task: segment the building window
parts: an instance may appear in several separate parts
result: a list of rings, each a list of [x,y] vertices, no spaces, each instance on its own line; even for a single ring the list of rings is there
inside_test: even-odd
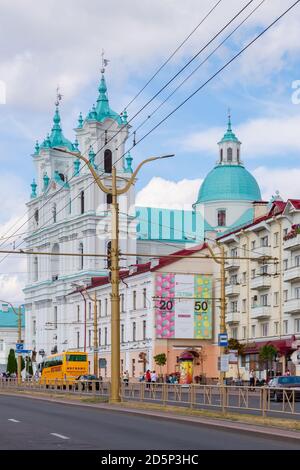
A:
[[[283,295],[284,293],[284,301],[286,302],[288,299],[288,290],[284,290]]]
[[[132,377],[135,377],[135,359],[132,359]]]
[[[279,331],[279,322],[277,321],[278,322],[274,322],[274,334],[277,335],[278,335]]]
[[[84,257],[83,255],[84,251],[83,244],[82,241],[79,245],[79,253],[81,256],[79,258],[79,269],[82,270],[83,270],[84,266]]]
[[[275,292],[274,295],[274,306],[278,306],[279,298],[279,292]]]
[[[223,149],[220,149],[220,162],[224,161],[223,160]]]
[[[251,328],[252,338],[255,338],[256,334],[256,325],[252,325]]]
[[[300,332],[300,319],[295,319],[295,323],[294,321],[295,327],[295,332],[298,333]]]
[[[268,265],[262,265],[260,268],[260,275],[267,275],[268,273]]]
[[[275,232],[277,233],[274,233],[274,247],[277,247],[279,243],[279,232]]]
[[[296,256],[295,257],[295,267],[299,267],[300,265],[300,256],[298,255]]]
[[[92,332],[93,331],[89,330],[89,347],[91,347],[91,344]]]
[[[231,253],[231,257],[234,258],[238,256],[237,248],[232,248],[230,252]]]
[[[134,289],[133,294],[133,310],[136,310],[136,301],[137,295],[136,297],[136,292]]]
[[[230,146],[227,150],[227,160],[228,162],[232,162],[232,158],[233,152],[231,147]]]
[[[89,304],[88,311],[88,316],[90,320],[92,316],[92,310],[91,306],[92,308],[91,303],[90,301],[89,303],[88,306]]]
[[[39,211],[37,208],[34,213],[34,218],[36,225],[39,225]]]
[[[125,328],[124,324],[121,324],[121,343],[124,343],[125,341]]]
[[[268,294],[264,294],[260,296],[260,305],[263,306],[268,306]]]
[[[295,290],[295,297],[296,299],[300,299],[300,287],[296,287]]]
[[[242,331],[242,336],[243,334],[242,338],[245,339],[246,339],[246,326],[243,326]]]
[[[246,299],[243,299],[242,302],[242,311],[245,312],[246,312]]]
[[[84,191],[81,191],[80,194],[80,212],[82,215],[85,211],[85,206],[84,195]]]
[[[286,259],[284,260],[283,261],[283,269],[286,270],[288,269],[288,260]]]
[[[247,274],[248,273],[244,272],[242,274],[242,283],[245,284],[246,284]]]
[[[77,349],[81,348],[80,347],[80,332],[77,332]]]
[[[218,226],[221,227],[225,227],[226,225],[226,210],[222,209],[218,210]]]
[[[283,332],[284,334],[288,334],[288,320],[284,320],[283,323]]]
[[[286,236],[288,233],[288,228],[285,228],[283,231],[283,236]]]
[[[236,327],[232,328],[231,329],[231,338],[236,339],[237,339],[238,335],[238,328]]]
[[[230,278],[230,284],[233,285],[238,285],[238,280],[237,275],[232,275]]]
[[[251,272],[251,277],[253,280],[256,276],[256,274],[255,269],[252,269]]]
[[[112,152],[108,149],[106,149],[104,153],[104,169],[105,173],[112,173]]]
[[[124,305],[124,296],[123,292],[120,296],[121,306],[121,312],[123,313],[125,312]]]
[[[98,333],[98,341],[100,347],[101,345],[101,339],[102,341],[101,334],[101,328],[99,328]]]
[[[57,318],[58,308],[56,305],[54,308],[54,313],[53,324],[55,329],[57,329]]]
[[[108,314],[108,300],[106,297],[105,302],[105,316],[109,315]]]
[[[146,340],[146,320],[143,320],[143,340]]]
[[[238,147],[237,152],[237,163],[240,163],[240,150]]]
[[[238,302],[237,301],[233,301],[231,302],[230,303],[231,307],[230,311],[233,313],[237,312],[238,304]]]
[[[268,336],[268,323],[262,323],[261,326],[261,336],[266,337]]]
[[[255,240],[251,242],[251,250],[254,250],[256,246],[256,244]]]
[[[136,322],[133,322],[132,327],[132,340],[135,341],[136,341]]]
[[[268,236],[265,236],[261,238],[260,242],[260,246],[263,247],[268,247]]]
[[[147,291],[145,287],[143,290],[143,308],[147,308]]]
[[[80,322],[80,305],[77,305],[77,322]]]
[[[33,320],[33,335],[36,335],[36,320]]]
[[[98,316],[101,317],[101,300],[99,300],[98,303]]]
[[[110,193],[109,192],[106,196],[106,202],[107,206],[110,206],[112,203],[112,194]]]
[[[104,332],[104,345],[106,346],[108,344],[107,341],[108,337],[107,339],[107,327],[105,327]]]

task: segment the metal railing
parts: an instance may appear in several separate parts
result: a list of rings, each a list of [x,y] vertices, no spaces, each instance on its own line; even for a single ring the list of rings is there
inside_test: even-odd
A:
[[[300,389],[282,388],[273,389],[266,386],[260,387],[221,385],[208,385],[192,384],[188,385],[161,383],[143,383],[122,383],[121,388],[122,401],[127,402],[155,403],[167,406],[179,406],[199,410],[217,410],[225,412],[235,412],[250,413],[264,416],[279,415],[284,418],[292,415],[296,418],[300,417]],[[110,382],[96,380],[85,382],[63,381],[59,380],[39,381],[23,381],[19,386],[16,379],[1,379],[0,380],[0,391],[36,391],[48,394],[71,394],[83,396],[110,398]]]

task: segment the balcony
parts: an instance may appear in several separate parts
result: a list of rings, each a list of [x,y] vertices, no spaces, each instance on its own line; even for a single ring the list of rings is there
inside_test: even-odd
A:
[[[291,299],[287,300],[284,304],[284,313],[287,314],[299,314],[300,312],[300,299],[296,299]]]
[[[295,266],[293,267],[288,269],[284,271],[284,281],[287,282],[291,282],[300,280],[300,266]]]
[[[231,324],[235,324],[240,322],[240,320],[239,316],[240,316],[239,312],[227,312],[226,315],[226,323]]]
[[[227,260],[226,259],[225,268],[227,270],[235,270],[239,268],[239,260],[237,259],[232,258]]]
[[[252,257],[258,260],[258,261],[271,256],[271,246],[261,246],[259,247],[254,249],[253,252],[251,249],[251,257]]]
[[[227,297],[238,296],[240,293],[240,285],[238,284],[227,284],[225,288],[225,294]]]
[[[266,319],[270,317],[272,313],[271,306],[259,306],[255,307],[252,307],[251,312],[251,318],[260,320],[261,319]]]
[[[256,277],[251,279],[251,289],[260,290],[269,289],[271,286],[271,280],[270,276],[265,275],[261,275],[260,276],[256,276]]]
[[[283,246],[284,249],[293,251],[294,250],[300,249],[300,234],[297,234],[297,235],[284,241]]]

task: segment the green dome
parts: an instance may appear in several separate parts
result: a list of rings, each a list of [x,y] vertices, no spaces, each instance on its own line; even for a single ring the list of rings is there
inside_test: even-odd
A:
[[[241,165],[218,165],[208,174],[201,186],[198,196],[197,203],[201,203],[210,201],[225,200],[231,200],[238,201],[242,200],[251,201],[257,201],[261,200],[261,193],[258,185],[254,177]]]

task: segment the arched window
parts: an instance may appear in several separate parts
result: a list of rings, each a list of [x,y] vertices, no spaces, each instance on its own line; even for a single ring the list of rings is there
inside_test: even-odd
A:
[[[227,160],[228,162],[232,162],[232,149],[230,146],[227,150]]]
[[[81,191],[80,194],[80,213],[83,214],[85,210],[84,197],[84,191]]]
[[[106,149],[104,153],[104,169],[105,173],[111,173],[112,171],[112,152],[108,149]]]
[[[33,281],[37,281],[38,279],[38,258],[36,257],[34,257],[33,262]]]
[[[79,267],[80,270],[83,270],[84,266],[84,257],[83,255],[84,251],[83,244],[84,243],[80,242],[79,247],[79,252],[82,256],[79,257],[80,260]]]
[[[223,160],[223,149],[220,149],[220,162],[224,161]]]
[[[60,179],[63,181],[65,181],[65,179],[66,179],[64,174],[60,173],[59,172]]]
[[[37,226],[39,223],[39,211],[37,208],[34,213],[34,219]]]
[[[106,195],[106,199],[107,205],[113,204],[112,203],[112,195],[113,194],[109,193]]]
[[[58,242],[53,245],[52,251],[51,262],[51,269],[52,281],[54,281],[58,279],[58,277],[60,269],[59,270],[60,264],[59,253],[60,251]]]
[[[56,223],[57,219],[57,213],[56,204],[54,203],[52,207],[53,223]]]
[[[225,209],[222,209],[218,210],[218,226],[221,227],[225,227],[226,225],[226,211]]]
[[[111,241],[107,243],[107,269],[110,269],[111,267]]]
[[[240,149],[237,149],[237,162],[240,163]]]

